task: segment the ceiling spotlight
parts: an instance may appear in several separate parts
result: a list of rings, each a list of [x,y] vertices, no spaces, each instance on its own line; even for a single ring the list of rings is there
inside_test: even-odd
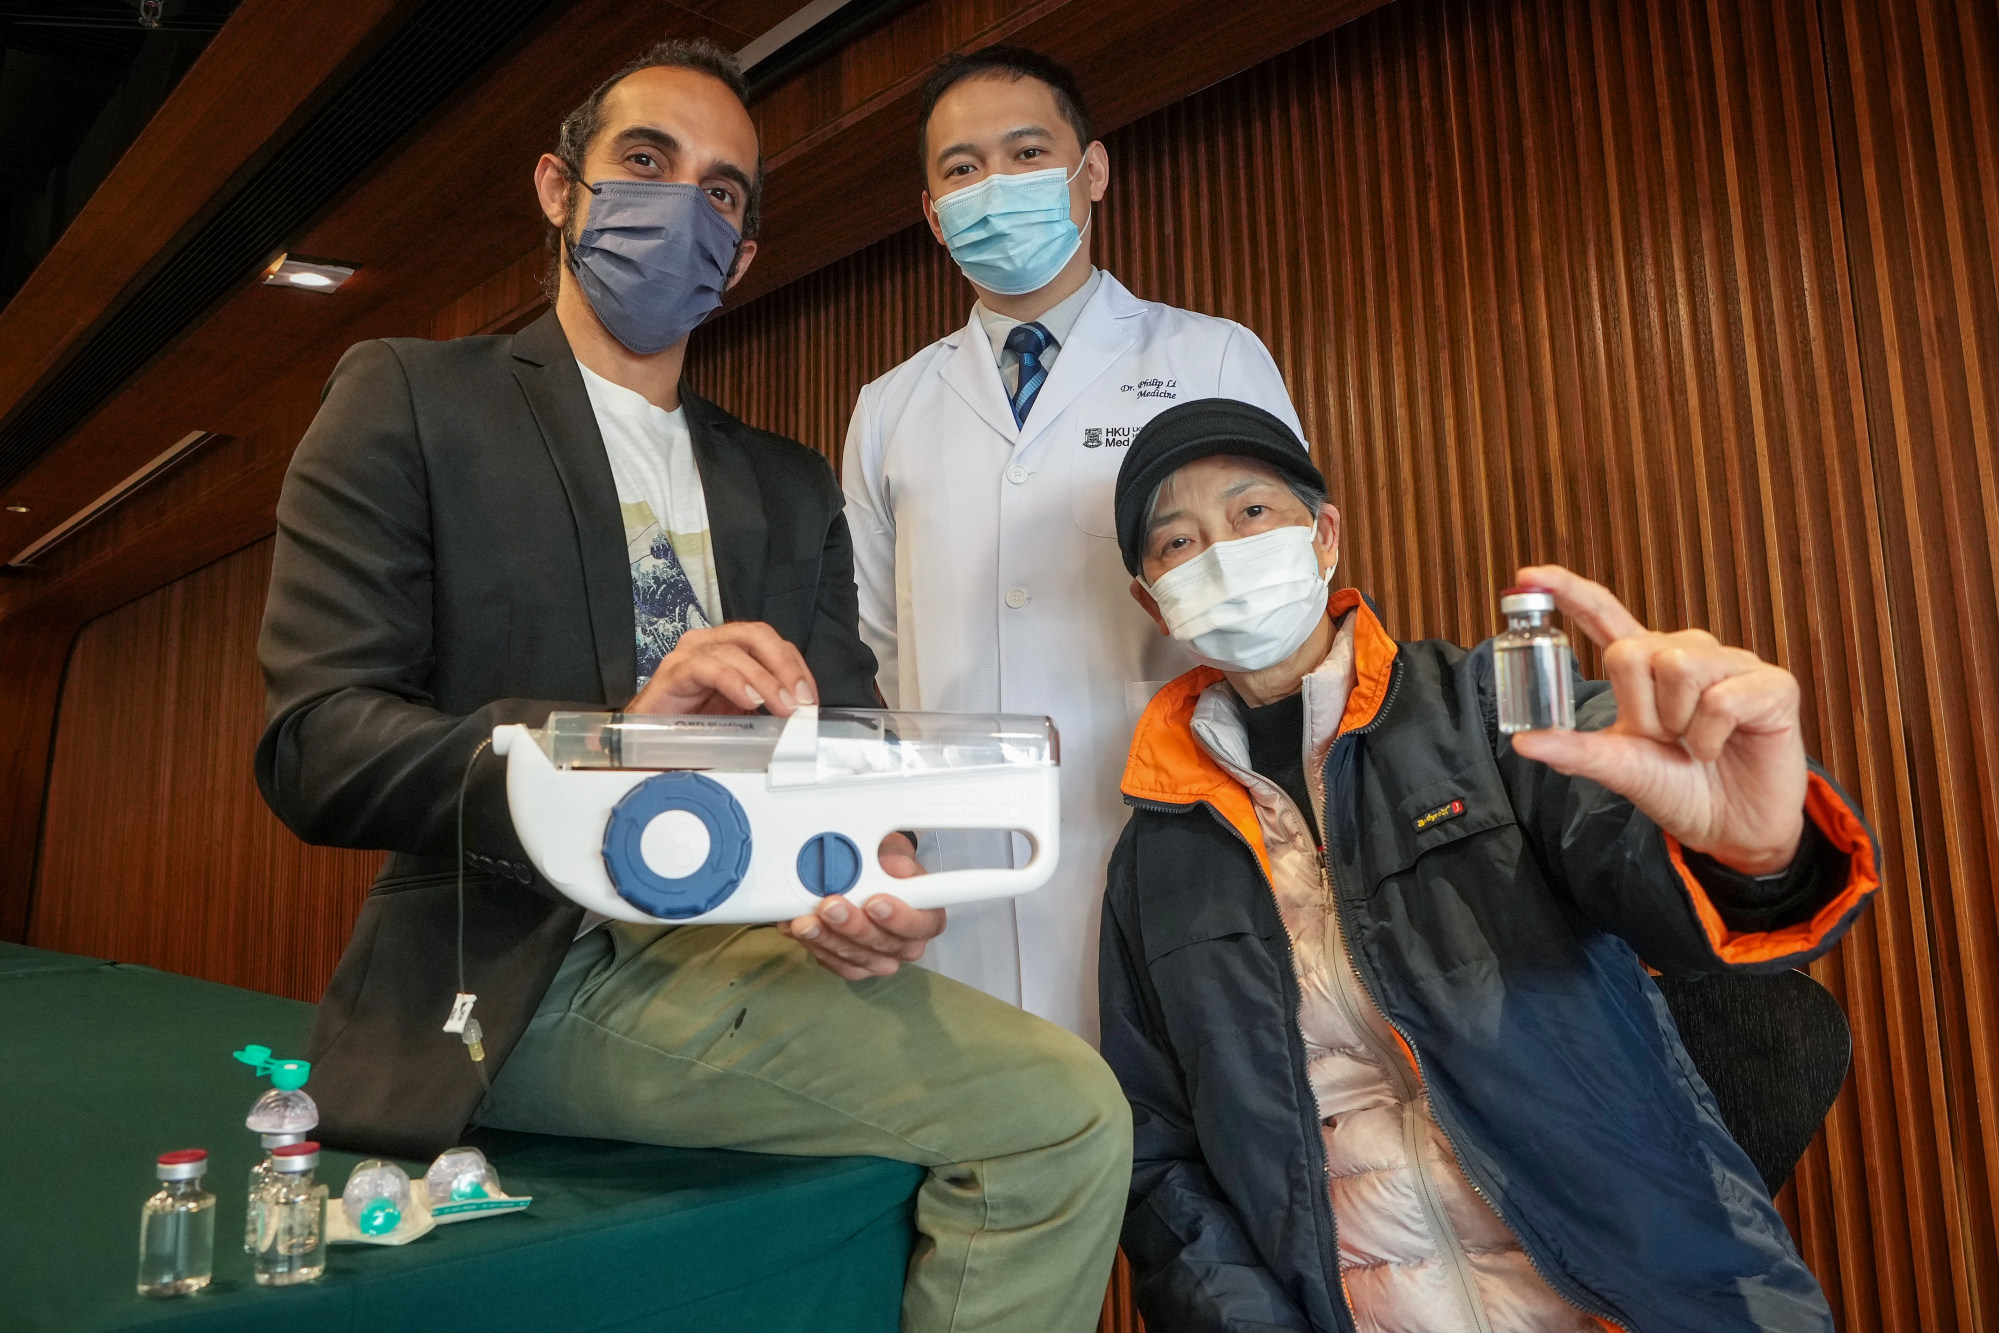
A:
[[[335,261],[312,259],[287,254],[279,256],[264,272],[263,285],[292,287],[324,293],[335,291],[351,277],[360,265]]]
[[[30,512],[29,507],[24,505],[14,504],[5,505],[5,512],[21,514]]]

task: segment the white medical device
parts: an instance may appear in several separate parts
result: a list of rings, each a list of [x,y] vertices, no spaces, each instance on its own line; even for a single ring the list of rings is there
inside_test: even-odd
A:
[[[515,829],[537,869],[573,902],[605,916],[632,922],[770,922],[807,914],[823,896],[845,893],[858,903],[884,890],[925,909],[1022,894],[1045,884],[1057,862],[1059,743],[1053,723],[1045,717],[806,708],[785,719],[762,716],[661,716],[554,712],[541,730],[507,724],[494,730],[493,750],[507,758],[507,792]],[[1025,834],[1032,855],[1016,868],[960,869],[897,880],[881,869],[876,849],[893,830],[1010,830]]]

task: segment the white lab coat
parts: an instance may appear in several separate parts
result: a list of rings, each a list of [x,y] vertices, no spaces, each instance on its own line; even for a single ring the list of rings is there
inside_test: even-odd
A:
[[[1259,404],[1299,430],[1282,377],[1256,335],[1230,321],[1139,300],[1107,273],[1076,321],[1023,427],[1016,427],[988,337],[977,318],[862,389],[846,440],[843,481],[854,544],[862,636],[880,658],[879,688],[892,708],[1045,714],[1059,727],[1062,774],[1062,839],[1059,869],[1047,886],[1023,898],[952,909],[946,933],[931,944],[926,963],[1096,1041],[1098,915],[1108,857],[1127,815],[1118,789],[1133,727],[1151,692],[1192,664],[1133,601],[1115,537],[1113,487],[1131,438],[1153,415],[1180,402],[1220,395]],[[925,861],[950,858],[926,846]]]

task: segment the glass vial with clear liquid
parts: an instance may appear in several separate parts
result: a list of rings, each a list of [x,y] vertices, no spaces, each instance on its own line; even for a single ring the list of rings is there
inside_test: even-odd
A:
[[[1556,605],[1551,591],[1537,587],[1513,587],[1502,592],[1500,604],[1509,626],[1493,640],[1499,730],[1506,734],[1543,729],[1573,729],[1574,723],[1571,683],[1571,646],[1567,635],[1547,622]]]
[[[276,1147],[271,1153],[275,1176],[264,1192],[254,1270],[255,1281],[262,1285],[288,1285],[312,1281],[324,1274],[326,1258],[325,1212],[329,1189],[314,1178],[319,1158],[319,1145],[311,1140]]]
[[[215,1198],[200,1184],[207,1167],[207,1152],[199,1148],[163,1153],[157,1160],[157,1177],[162,1183],[160,1190],[145,1202],[142,1211],[137,1288],[141,1295],[166,1298],[191,1293],[207,1285],[211,1279],[215,1220]]]
[[[253,1257],[260,1247],[260,1238],[264,1221],[264,1199],[269,1188],[276,1182],[277,1174],[273,1153],[276,1148],[304,1141],[304,1133],[272,1133],[259,1136],[266,1155],[251,1168],[248,1182],[244,1250]]]

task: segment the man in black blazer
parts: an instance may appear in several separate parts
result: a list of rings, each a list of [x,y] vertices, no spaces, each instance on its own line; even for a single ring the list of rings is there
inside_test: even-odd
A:
[[[343,357],[286,478],[261,649],[270,703],[256,774],[271,808],[306,841],[391,851],[322,1003],[308,1047],[326,1140],[421,1158],[456,1142],[467,1124],[811,1155],[881,1154],[926,1165],[904,1305],[904,1328],[1085,1329],[1094,1326],[1129,1177],[1130,1116],[1115,1082],[1089,1047],[1046,1022],[905,962],[919,957],[935,919],[889,903],[884,920],[829,900],[813,948],[845,962],[842,976],[775,928],[593,923],[534,872],[514,832],[489,735],[501,723],[541,724],[552,710],[790,712],[795,704],[872,705],[876,662],[857,634],[850,542],[839,487],[822,457],[679,389],[687,333],[752,260],[761,170],[740,76],[731,58],[703,44],[663,44],[614,77],[568,119],[536,182],[562,258],[554,309],[515,336],[364,342]],[[475,994],[485,1060],[443,1028],[458,993]],[[457,879],[460,820],[466,864],[461,908]]]

